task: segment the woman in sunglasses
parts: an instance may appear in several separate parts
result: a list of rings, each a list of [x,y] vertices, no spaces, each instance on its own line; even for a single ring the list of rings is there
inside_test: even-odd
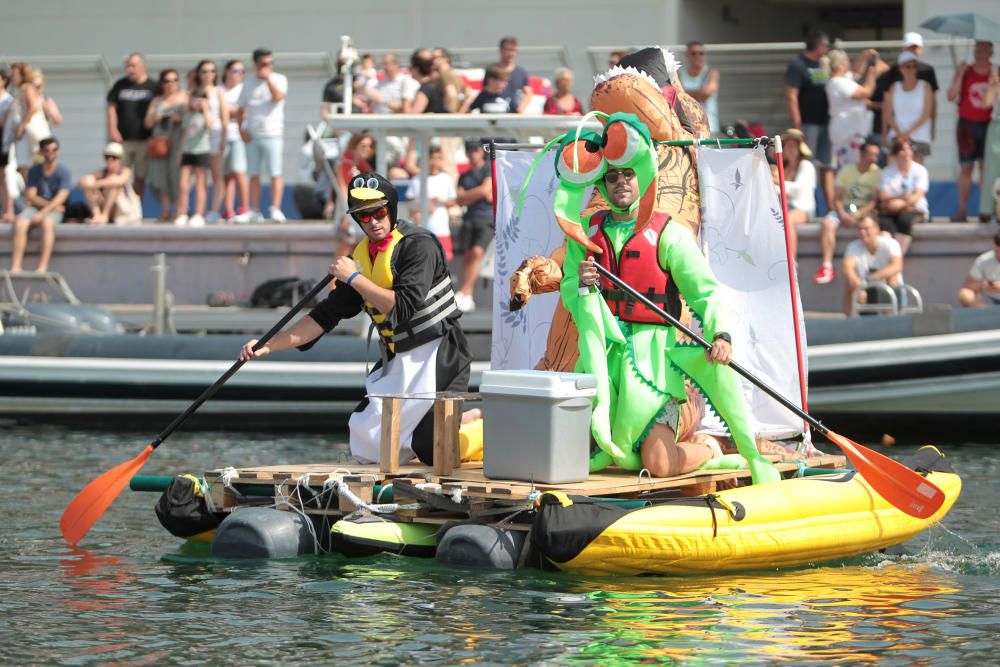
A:
[[[344,319],[352,318],[363,310],[371,317],[379,338],[381,357],[366,381],[366,395],[349,419],[351,454],[361,463],[379,462],[382,413],[382,402],[373,395],[392,393],[424,393],[440,391],[467,391],[472,359],[464,333],[458,323],[460,316],[442,246],[432,233],[397,217],[398,194],[392,184],[384,177],[371,171],[358,174],[348,184],[348,213],[365,234],[351,257],[338,256],[329,269],[337,282],[327,298],[291,328],[275,336],[269,343],[254,352],[255,338],[241,348],[240,360],[247,360],[294,347],[305,350]],[[416,458],[428,465],[433,464],[433,425],[432,400],[411,400],[401,402],[399,463]]]
[[[189,95],[181,88],[178,71],[172,68],[161,70],[156,89],[156,95],[149,105],[144,122],[145,127],[151,131],[152,137],[166,137],[167,155],[147,153],[147,181],[161,205],[160,221],[172,220],[171,211],[172,204],[177,200],[179,181],[179,159],[182,141],[182,122]]]

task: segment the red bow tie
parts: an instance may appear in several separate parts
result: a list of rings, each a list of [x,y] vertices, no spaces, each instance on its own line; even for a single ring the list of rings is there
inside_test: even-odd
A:
[[[376,242],[369,240],[368,250],[371,259],[374,260],[378,253],[383,252],[389,245],[392,239],[391,234],[380,241]]]

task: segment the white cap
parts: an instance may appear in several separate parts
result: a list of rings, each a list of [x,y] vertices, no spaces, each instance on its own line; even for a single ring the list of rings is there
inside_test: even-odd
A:
[[[903,42],[904,48],[915,47],[923,48],[923,39],[920,33],[916,32],[907,32],[903,38]]]
[[[897,64],[902,65],[905,63],[912,61],[918,61],[917,56],[911,52],[907,51],[902,51],[904,52],[900,53],[897,59]]]

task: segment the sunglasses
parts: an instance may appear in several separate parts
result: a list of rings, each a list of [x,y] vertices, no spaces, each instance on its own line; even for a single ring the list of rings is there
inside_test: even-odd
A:
[[[388,214],[388,209],[385,205],[372,211],[364,211],[353,213],[352,216],[358,223],[369,223],[375,220],[380,220]]]
[[[627,169],[623,170],[608,170],[605,174],[605,180],[610,183],[615,183],[622,177],[626,180],[632,180],[636,178],[636,173],[631,169]]]
[[[705,55],[705,51],[692,51],[688,53],[690,54],[688,55],[695,56],[701,56]]]
[[[121,159],[119,156],[115,155],[104,155],[104,159],[107,160],[117,160]]]

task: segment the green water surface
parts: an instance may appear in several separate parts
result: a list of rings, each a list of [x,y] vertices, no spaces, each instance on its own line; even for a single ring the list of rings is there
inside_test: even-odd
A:
[[[943,525],[913,545],[914,556],[892,558],[875,554],[849,561],[798,569],[711,577],[598,579],[534,571],[465,571],[393,556],[351,560],[335,555],[266,562],[222,562],[187,552],[159,526],[152,509],[158,495],[125,491],[77,549],[63,543],[58,528],[59,515],[77,490],[105,470],[138,454],[151,434],[127,434],[9,426],[0,433],[0,623],[2,664],[431,664],[487,664],[866,665],[991,665],[1000,657],[1000,522],[998,515],[1000,457],[994,446],[963,443],[943,449],[966,482],[963,494]],[[142,474],[201,473],[210,467],[331,461],[331,447],[315,435],[282,436],[215,433],[176,434],[156,452]],[[911,452],[912,446],[881,450],[896,457]]]

